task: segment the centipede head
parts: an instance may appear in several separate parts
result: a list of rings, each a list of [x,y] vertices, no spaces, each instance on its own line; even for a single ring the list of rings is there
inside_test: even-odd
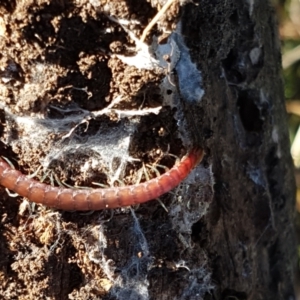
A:
[[[201,148],[196,148],[192,150],[192,153],[194,157],[195,161],[194,166],[197,166],[202,160],[205,154],[203,149]]]

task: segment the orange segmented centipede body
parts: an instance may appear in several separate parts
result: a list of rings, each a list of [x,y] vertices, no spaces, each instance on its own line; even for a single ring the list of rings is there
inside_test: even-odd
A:
[[[98,210],[110,208],[126,207],[131,205],[143,203],[156,198],[168,192],[178,185],[181,181],[185,179],[194,167],[202,160],[204,153],[202,149],[193,149],[190,153],[181,160],[179,164],[160,176],[140,184],[102,189],[76,189],[56,187],[39,182],[10,167],[4,160],[0,158],[0,185],[1,185],[18,194],[27,198],[33,202],[42,204],[51,207],[64,210],[77,210],[81,211],[88,210]]]

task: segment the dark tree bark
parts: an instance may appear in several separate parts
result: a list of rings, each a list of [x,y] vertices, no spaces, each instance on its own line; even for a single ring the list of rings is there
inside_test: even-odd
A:
[[[210,206],[209,213],[193,226],[192,235],[207,253],[216,289],[215,299],[293,299],[293,266],[295,262],[295,243],[293,227],[294,198],[295,192],[292,163],[290,156],[281,72],[281,61],[280,46],[273,9],[266,1],[252,2],[231,1],[226,4],[222,2],[201,1],[200,7],[187,6],[183,13],[184,34],[195,59],[203,73],[205,95],[199,108],[193,110],[204,138],[207,160],[211,163],[215,181],[213,201]]]

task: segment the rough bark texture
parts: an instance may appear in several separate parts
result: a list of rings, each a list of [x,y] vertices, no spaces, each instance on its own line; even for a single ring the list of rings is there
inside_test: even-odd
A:
[[[292,268],[295,256],[295,244],[293,226],[294,198],[295,194],[284,103],[283,85],[280,73],[281,68],[280,47],[273,10],[266,1],[256,1],[250,9],[248,1],[229,1],[226,6],[222,2],[201,1],[201,7],[197,10],[190,7],[185,10],[183,17],[188,44],[191,48],[204,76],[205,96],[197,114],[202,134],[206,139],[205,143],[215,180],[214,199],[210,207],[210,212],[199,223],[194,225],[193,234],[204,249],[209,253],[208,255],[218,293],[215,299],[293,299]]]
[[[201,0],[170,6],[166,28],[170,31],[180,15],[182,36],[204,80],[199,84],[205,93],[200,102],[186,100],[180,86],[180,74],[176,74],[176,65],[168,69],[171,94],[175,82],[181,96],[182,112],[179,105],[173,110],[165,104],[158,115],[151,114],[134,120],[137,125],[129,153],[148,163],[158,162],[171,167],[175,159],[160,160],[159,150],[180,155],[190,144],[180,140],[185,134],[176,132],[182,123],[178,116],[183,116],[187,123],[184,128],[189,132],[194,144],[205,148],[206,156],[200,167],[178,189],[162,198],[168,212],[156,200],[131,210],[123,209],[86,214],[48,210],[42,206],[36,207],[21,199],[21,205],[3,190],[1,194],[0,253],[0,289],[4,299],[170,299],[271,300],[294,299],[292,274],[295,261],[295,244],[293,224],[294,200],[295,189],[290,154],[283,94],[283,84],[280,76],[281,64],[280,47],[273,10],[266,1],[213,0]],[[1,147],[1,154],[17,161],[23,172],[34,171],[42,158],[58,144],[67,147],[60,139],[80,121],[80,113],[106,108],[109,102],[121,94],[125,100],[116,108],[120,110],[158,107],[163,102],[159,84],[165,74],[154,70],[141,72],[113,57],[112,53],[130,55],[134,44],[123,29],[106,15],[114,15],[120,19],[137,18],[140,24],[130,24],[138,35],[165,1],[133,1],[54,1],[38,5],[29,0],[30,6],[14,1],[3,1],[1,8],[6,21],[13,20],[15,28],[9,32],[9,40],[1,43],[1,58],[1,78],[11,79],[1,86],[1,108],[1,135],[8,147]],[[70,151],[63,162],[53,166],[56,173],[70,184],[90,185],[94,181],[102,181],[106,171],[85,173],[81,169],[88,157],[99,158],[93,151],[88,153],[83,150]],[[105,123],[107,131],[120,125],[126,127],[132,120],[131,116],[121,122],[112,114],[105,116],[100,114],[75,128],[76,136],[88,139]],[[18,114],[28,117],[43,116],[43,120],[35,125],[47,127],[49,138],[39,145],[22,138],[28,128],[16,118]],[[141,165],[130,166],[125,182],[136,179],[133,175]],[[50,134],[48,126],[52,120],[62,125]],[[75,119],[70,129],[62,120],[71,116]],[[40,77],[30,81],[30,70]],[[23,57],[17,42],[23,43]],[[32,90],[24,90],[23,82],[29,86]],[[157,35],[161,33],[158,27],[152,31]],[[187,70],[186,78],[194,75]],[[150,33],[147,42],[152,42]],[[172,52],[177,50],[173,43]]]

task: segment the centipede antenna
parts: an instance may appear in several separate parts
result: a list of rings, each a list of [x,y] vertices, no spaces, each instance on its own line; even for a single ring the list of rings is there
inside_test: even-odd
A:
[[[11,161],[7,158],[3,156],[1,156],[10,166],[11,168],[15,169],[15,168]]]

